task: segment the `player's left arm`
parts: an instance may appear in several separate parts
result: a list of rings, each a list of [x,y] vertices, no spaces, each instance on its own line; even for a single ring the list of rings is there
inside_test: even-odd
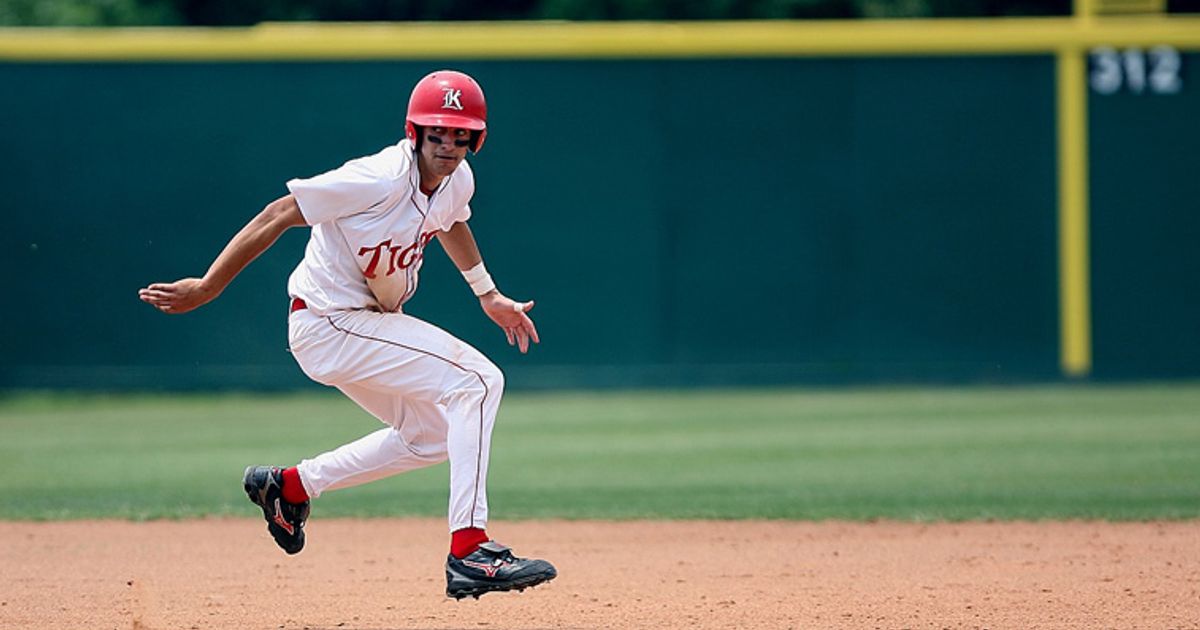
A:
[[[517,345],[522,353],[527,352],[530,340],[539,344],[539,338],[533,322],[527,314],[535,306],[533,301],[519,302],[507,297],[498,291],[483,265],[481,255],[472,233],[466,222],[457,222],[449,230],[438,233],[438,239],[447,254],[467,280],[478,297],[483,310],[495,323],[503,329],[510,345]]]

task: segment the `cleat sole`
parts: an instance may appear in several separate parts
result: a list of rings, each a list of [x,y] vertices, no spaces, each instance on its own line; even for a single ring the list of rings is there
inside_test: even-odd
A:
[[[447,589],[447,596],[460,600],[470,596],[476,599],[485,594],[492,592],[506,592],[515,590],[522,593],[527,588],[531,589],[554,579],[557,575],[548,577],[536,576],[522,581],[505,584],[493,584],[455,590]]]

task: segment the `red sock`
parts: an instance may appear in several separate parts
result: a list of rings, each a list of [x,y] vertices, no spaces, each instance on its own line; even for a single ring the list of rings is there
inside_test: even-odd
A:
[[[477,550],[481,544],[490,540],[487,535],[485,530],[476,528],[465,528],[453,532],[452,536],[450,553],[457,558],[463,558]]]
[[[310,500],[303,486],[296,466],[282,470],[283,481],[281,489],[281,493],[284,500],[290,503],[298,504]]]

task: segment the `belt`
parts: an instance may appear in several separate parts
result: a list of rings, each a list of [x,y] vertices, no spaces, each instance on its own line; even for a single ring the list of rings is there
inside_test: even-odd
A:
[[[293,313],[299,310],[307,309],[307,306],[304,300],[298,297],[294,297],[291,302],[289,313]]]

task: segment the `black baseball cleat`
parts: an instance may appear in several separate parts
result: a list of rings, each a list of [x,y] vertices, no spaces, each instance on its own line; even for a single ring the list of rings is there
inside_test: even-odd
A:
[[[295,554],[301,551],[306,543],[303,528],[310,513],[310,501],[298,504],[288,502],[282,498],[282,471],[279,467],[259,466],[248,466],[245,471],[243,481],[245,490],[250,500],[261,508],[269,530],[278,546],[289,554]]]
[[[461,560],[449,554],[446,565],[447,585],[447,596],[459,599],[469,596],[477,598],[488,592],[498,591],[523,590],[554,579],[558,573],[550,563],[543,560],[516,558],[508,547],[491,540],[480,545],[478,549]]]

